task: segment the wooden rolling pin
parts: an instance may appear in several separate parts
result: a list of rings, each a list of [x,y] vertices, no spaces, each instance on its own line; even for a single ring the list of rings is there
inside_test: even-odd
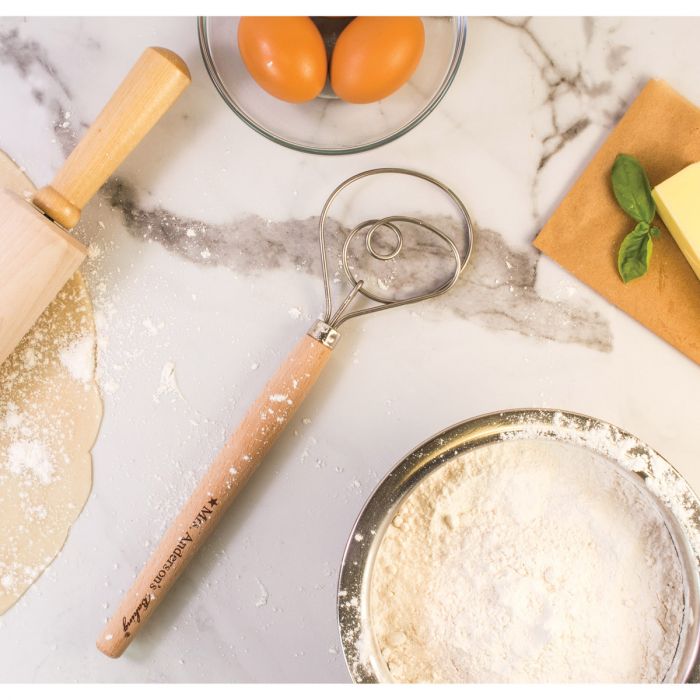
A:
[[[55,177],[52,183],[37,192],[30,203],[8,190],[0,190],[0,364],[5,360],[86,257],[85,246],[66,232],[78,222],[83,207],[173,103],[191,81],[187,66],[179,56],[167,49],[153,47],[146,49]]]
[[[97,640],[98,650],[115,659],[121,655],[152,614],[214,528],[291,419],[324,368],[339,334],[320,320],[300,341],[263,390],[216,458],[190,498],[165,534]]]

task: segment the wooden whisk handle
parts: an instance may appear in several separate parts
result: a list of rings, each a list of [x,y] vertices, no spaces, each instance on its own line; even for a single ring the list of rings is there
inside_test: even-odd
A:
[[[175,53],[165,48],[151,47],[146,49],[66,161],[50,185],[39,190],[33,198],[33,203],[64,228],[70,229],[77,224],[84,206],[174,102],[191,81],[189,70],[183,60]]]
[[[286,426],[319,376],[332,351],[321,342],[307,335],[302,338],[250,408],[245,417],[218,455],[185,506],[172,524],[97,640],[97,648],[110,657],[119,657],[155,610],[197,551],[214,529],[225,512]]]

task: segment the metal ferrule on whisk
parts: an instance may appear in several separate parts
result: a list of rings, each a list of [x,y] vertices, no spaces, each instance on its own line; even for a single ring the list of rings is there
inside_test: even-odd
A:
[[[330,349],[334,348],[340,338],[340,333],[329,324],[324,321],[319,319],[312,326],[306,334],[318,341]]]

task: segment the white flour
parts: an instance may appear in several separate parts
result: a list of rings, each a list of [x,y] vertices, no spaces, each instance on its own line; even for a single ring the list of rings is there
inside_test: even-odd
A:
[[[174,395],[184,400],[184,397],[181,392],[178,384],[175,372],[175,363],[171,361],[167,361],[162,367],[159,386],[153,396],[154,402],[159,403],[162,395]]]
[[[67,347],[60,351],[60,360],[63,366],[68,370],[72,377],[78,381],[85,383],[91,382],[94,376],[95,370],[95,339],[93,335],[87,335],[75,341]]]
[[[421,483],[402,504],[381,543],[371,580],[371,617],[376,639],[393,678],[401,682],[661,682],[672,660],[679,638],[683,611],[682,572],[673,544],[660,516],[632,480],[587,449],[550,442],[524,440],[486,446],[455,459]]]
[[[7,454],[7,468],[10,473],[29,479],[34,478],[44,485],[51,483],[55,472],[55,467],[50,452],[44,444],[37,440],[18,440],[10,444]]]

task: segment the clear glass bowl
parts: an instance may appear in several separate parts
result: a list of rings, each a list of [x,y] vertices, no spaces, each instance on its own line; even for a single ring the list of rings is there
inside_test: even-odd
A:
[[[309,153],[330,155],[362,152],[387,143],[401,136],[417,125],[435,108],[447,91],[457,72],[466,42],[466,19],[462,17],[423,17],[425,32],[425,50],[419,66],[410,80],[394,94],[379,102],[367,104],[352,104],[324,95],[306,103],[292,104],[276,99],[264,91],[251,77],[241,59],[237,44],[238,17],[199,17],[198,24],[200,47],[206,68],[216,88],[226,103],[246,124],[273,141],[287,147]]]

